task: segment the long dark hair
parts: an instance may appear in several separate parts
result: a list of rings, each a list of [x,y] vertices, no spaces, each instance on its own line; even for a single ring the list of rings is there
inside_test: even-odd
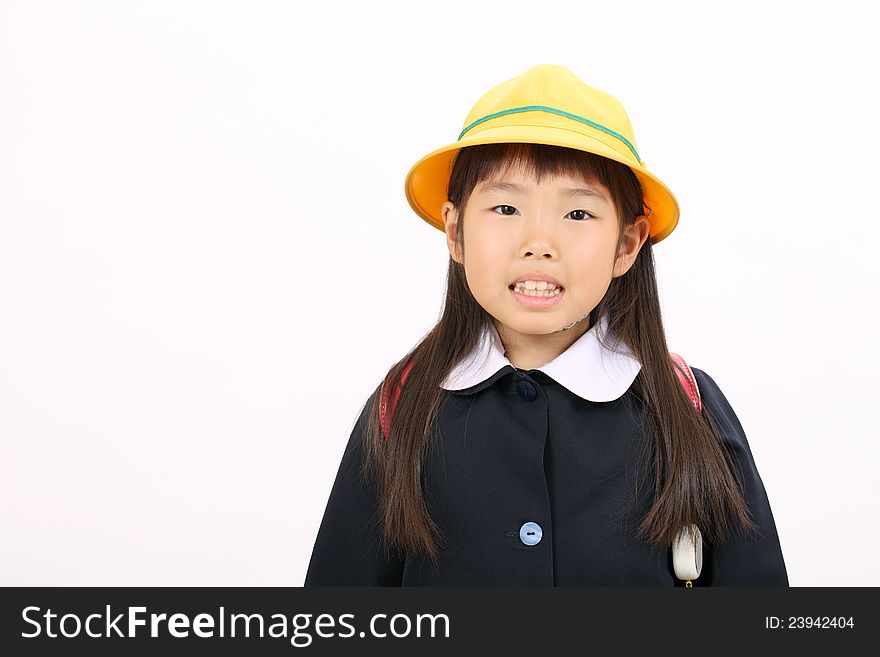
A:
[[[644,407],[645,469],[638,488],[653,471],[653,501],[638,529],[638,539],[668,548],[681,530],[692,524],[699,528],[706,543],[720,542],[732,531],[734,522],[750,533],[756,529],[717,432],[717,424],[704,403],[699,414],[681,385],[669,354],[662,320],[651,243],[647,238],[627,273],[612,279],[604,298],[589,315],[590,327],[607,316],[609,333],[619,336],[631,349],[643,365],[631,388]],[[373,477],[379,494],[378,515],[388,549],[396,549],[408,555],[424,554],[436,560],[443,541],[442,533],[428,513],[424,496],[422,470],[434,422],[445,393],[440,385],[454,366],[476,346],[481,334],[493,319],[477,302],[468,287],[463,266],[450,256],[443,312],[437,324],[391,369],[367,401],[368,419],[364,436],[364,476]],[[591,184],[599,181],[609,190],[620,221],[618,245],[622,244],[624,229],[645,212],[641,183],[629,167],[594,154],[556,146],[516,143],[480,145],[462,148],[455,159],[446,195],[458,212],[456,239],[463,254],[463,219],[467,201],[478,183],[501,176],[512,167],[524,167],[539,183],[544,175],[569,174]],[[387,438],[382,430],[379,407],[383,389],[390,392],[398,388],[403,370],[412,366],[400,391]]]

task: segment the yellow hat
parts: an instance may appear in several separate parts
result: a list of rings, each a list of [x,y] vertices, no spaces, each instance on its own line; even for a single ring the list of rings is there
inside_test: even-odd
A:
[[[648,172],[637,150],[631,123],[622,103],[607,93],[587,85],[563,65],[535,65],[523,74],[495,86],[482,96],[467,115],[457,141],[437,149],[420,159],[408,172],[405,182],[406,197],[414,211],[429,224],[444,232],[441,207],[447,200],[447,189],[455,156],[462,147],[483,144],[517,142],[556,145],[594,153],[629,166],[642,183],[644,194],[643,202],[650,210],[646,216],[650,224],[650,240],[655,244],[670,234],[677,224],[679,216],[678,203],[671,191],[653,174]]]

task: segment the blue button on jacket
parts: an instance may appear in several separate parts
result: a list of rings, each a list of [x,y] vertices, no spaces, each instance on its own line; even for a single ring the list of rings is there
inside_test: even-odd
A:
[[[517,370],[506,358],[494,328],[474,353],[456,366],[442,386],[446,389],[435,427],[436,449],[429,449],[424,472],[424,487],[429,511],[446,539],[437,567],[426,557],[386,555],[376,514],[376,486],[359,480],[366,407],[357,421],[348,442],[316,538],[304,585],[310,586],[682,586],[675,576],[669,550],[660,550],[636,539],[636,530],[651,502],[652,482],[650,476],[634,498],[644,444],[640,426],[645,411],[630,387],[641,366],[633,356],[608,352],[595,338],[606,326],[600,322],[549,364],[529,371]],[[692,367],[703,401],[716,419],[760,534],[758,540],[734,537],[719,545],[703,544],[703,570],[695,585],[788,586],[787,573],[769,501],[740,422],[715,381],[702,370]]]

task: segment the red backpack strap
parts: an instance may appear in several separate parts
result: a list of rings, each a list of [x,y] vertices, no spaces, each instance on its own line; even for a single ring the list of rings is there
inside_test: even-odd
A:
[[[411,361],[402,372],[400,384],[396,387],[390,405],[390,410],[387,401],[387,391],[383,385],[380,402],[380,424],[385,438],[387,439],[390,429],[390,422],[394,412],[400,393],[401,386],[405,381],[415,361]]]
[[[699,390],[697,383],[692,371],[685,361],[680,355],[670,352],[670,354],[676,366],[676,372],[682,385],[699,413],[701,410],[701,402]]]
[[[697,579],[702,571],[703,555],[702,537],[698,527],[694,527],[696,539],[692,540],[690,534],[682,528],[672,546],[673,567],[677,578],[686,581],[685,587],[693,587],[692,580]],[[691,369],[680,355],[670,352],[670,356],[674,360],[675,369],[682,386],[698,412],[701,412],[701,401],[698,385]]]

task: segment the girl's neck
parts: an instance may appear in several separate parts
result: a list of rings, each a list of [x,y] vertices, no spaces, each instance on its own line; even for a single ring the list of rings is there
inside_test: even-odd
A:
[[[516,332],[496,322],[495,325],[505,349],[504,355],[513,366],[520,370],[526,370],[537,369],[553,360],[565,351],[591,328],[588,318],[569,330],[559,331],[549,334],[530,334]]]

